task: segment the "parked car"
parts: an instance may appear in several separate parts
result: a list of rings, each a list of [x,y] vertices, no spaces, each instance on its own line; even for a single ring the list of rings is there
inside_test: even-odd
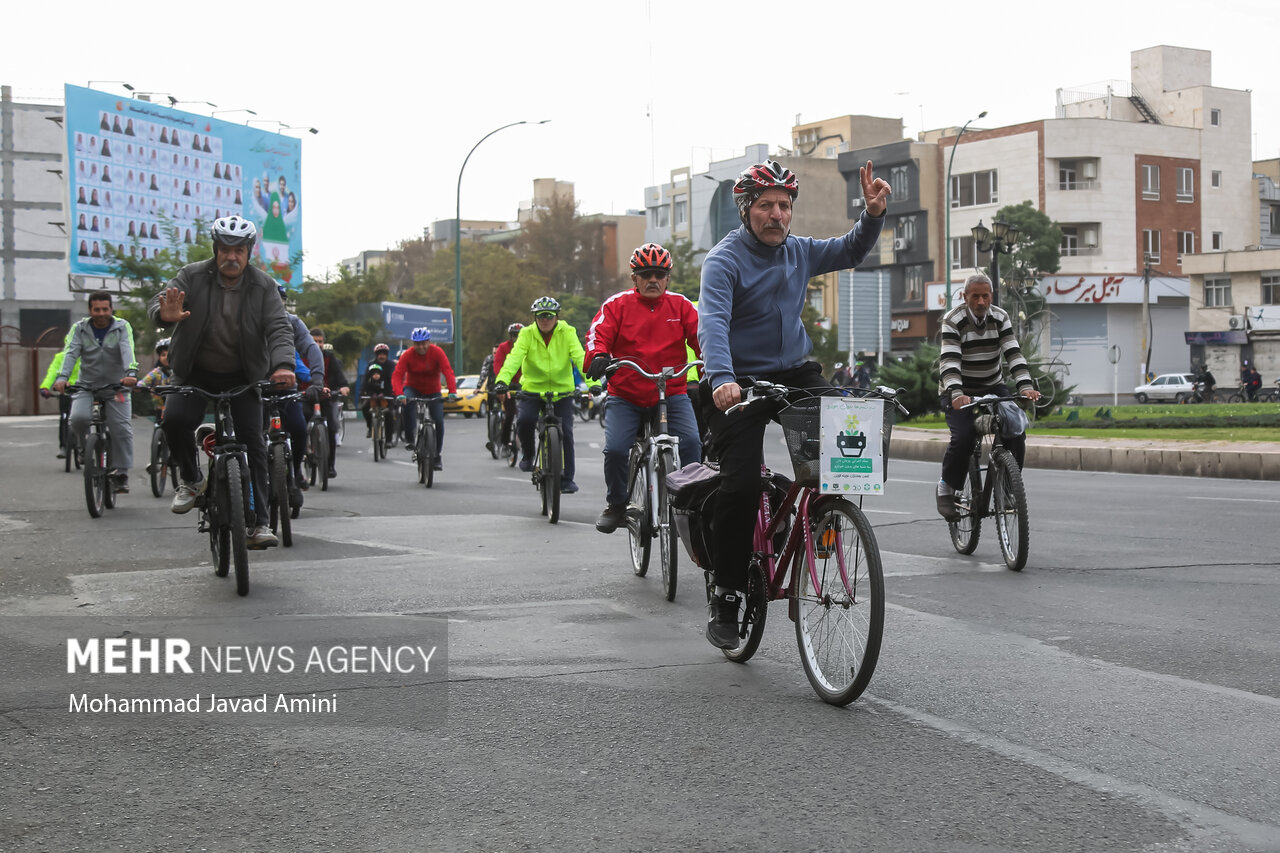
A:
[[[486,406],[487,392],[478,388],[479,375],[465,375],[456,377],[457,400],[451,402],[446,399],[443,405],[444,414],[461,414],[466,418],[471,418],[478,415],[482,417],[486,414]]]
[[[1152,382],[1135,387],[1134,396],[1139,403],[1145,403],[1151,400],[1167,400],[1175,402],[1180,402],[1190,397],[1194,389],[1194,378],[1192,374],[1179,373],[1175,374],[1163,374],[1156,377]]]

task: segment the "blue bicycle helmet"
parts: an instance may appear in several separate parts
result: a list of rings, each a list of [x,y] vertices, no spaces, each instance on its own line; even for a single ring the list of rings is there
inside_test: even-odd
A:
[[[431,337],[429,329],[426,327],[419,327],[414,329],[411,334],[411,339],[413,342],[426,341],[430,341]]]

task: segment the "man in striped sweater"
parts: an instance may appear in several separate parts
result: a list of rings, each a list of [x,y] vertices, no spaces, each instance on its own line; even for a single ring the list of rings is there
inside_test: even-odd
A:
[[[950,519],[956,516],[955,494],[963,488],[973,447],[977,438],[974,428],[972,410],[961,410],[975,397],[990,394],[1010,396],[1008,388],[1002,381],[1001,360],[1002,356],[1020,395],[1034,401],[1041,396],[1034,386],[1027,363],[1022,354],[1007,312],[992,304],[992,283],[985,274],[975,273],[966,280],[962,303],[943,316],[941,327],[940,400],[950,432],[950,442],[942,463],[942,476],[937,489],[937,508],[942,517]],[[1005,441],[1021,468],[1025,453],[1025,434]]]

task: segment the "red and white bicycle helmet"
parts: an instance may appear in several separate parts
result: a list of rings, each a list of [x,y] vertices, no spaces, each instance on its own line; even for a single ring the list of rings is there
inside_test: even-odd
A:
[[[734,198],[743,221],[747,222],[747,208],[767,189],[778,188],[786,190],[794,200],[798,195],[798,180],[794,174],[775,160],[768,159],[763,162],[749,167],[741,173],[733,188]]]
[[[630,267],[633,272],[652,269],[670,271],[673,265],[673,260],[670,252],[657,243],[647,243],[634,251],[630,259]]]
[[[373,351],[375,356],[380,353],[387,353],[389,356],[390,349],[388,345],[384,343],[379,343],[374,346]]]

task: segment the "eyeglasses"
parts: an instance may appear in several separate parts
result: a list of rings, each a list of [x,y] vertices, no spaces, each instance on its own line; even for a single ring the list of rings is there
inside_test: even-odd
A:
[[[553,312],[542,312],[535,315],[537,319],[545,319],[556,318],[557,314]]]
[[[670,274],[668,271],[662,270],[649,269],[639,271],[635,274],[642,280],[660,280],[668,278]]]

